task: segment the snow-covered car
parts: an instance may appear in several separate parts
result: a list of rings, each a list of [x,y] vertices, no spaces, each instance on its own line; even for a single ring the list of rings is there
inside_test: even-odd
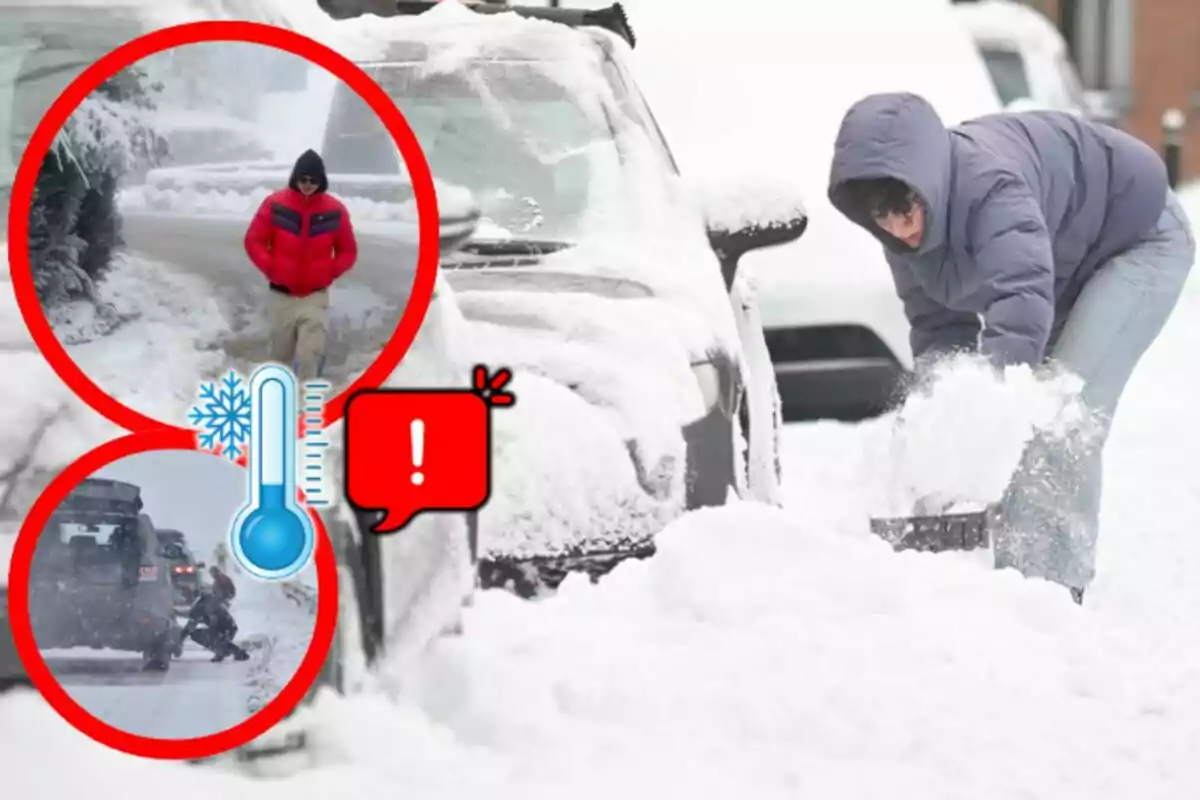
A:
[[[635,40],[619,5],[593,11],[442,4],[397,4],[398,17],[352,19],[376,38],[351,51],[355,60],[403,110],[435,174],[468,189],[479,201],[483,217],[473,238],[441,261],[442,297],[454,316],[451,354],[465,386],[473,363],[511,368],[516,405],[493,413],[492,494],[479,515],[480,580],[484,587],[507,586],[526,596],[556,585],[571,570],[600,575],[625,557],[651,555],[655,532],[687,510],[725,503],[731,495],[778,502],[778,398],[753,297],[736,273],[738,258],[747,251],[795,240],[808,221],[794,190],[765,210],[738,185],[715,187],[682,177],[627,64]],[[389,136],[358,96],[349,90],[336,94],[323,152],[330,168],[339,173],[399,174],[403,169]]]
[[[808,15],[804,20],[806,41],[859,42],[869,38],[869,46],[829,46],[812,53],[806,47],[793,48],[779,66],[796,75],[829,75],[831,79],[806,83],[796,90],[794,111],[779,113],[780,122],[795,140],[794,168],[804,175],[813,227],[797,245],[758,260],[754,265],[761,282],[761,313],[787,420],[823,418],[858,420],[888,410],[913,363],[908,323],[879,243],[837,213],[825,197],[830,158],[839,120],[851,104],[870,92],[913,91],[928,98],[947,124],[1003,110],[980,55],[947,2],[919,2],[873,5],[869,16],[853,15],[852,10]]]
[[[1002,102],[1009,109],[1047,109],[1087,115],[1090,107],[1077,70],[1071,59],[1063,36],[1043,13],[1025,4],[1011,0],[977,0],[955,3],[954,11],[976,43]]]
[[[10,529],[16,527],[10,523],[0,524],[0,694],[15,688],[31,686],[31,682],[18,655],[8,619],[9,613],[8,587],[7,582],[12,547],[15,545],[16,531]]]

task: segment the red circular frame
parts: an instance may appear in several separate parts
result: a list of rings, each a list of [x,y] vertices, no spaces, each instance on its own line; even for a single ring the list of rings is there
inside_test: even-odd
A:
[[[18,306],[35,343],[61,379],[89,406],[127,431],[140,431],[164,427],[187,431],[182,425],[157,421],[117,401],[96,384],[74,362],[54,332],[40,304],[31,269],[28,246],[29,217],[37,175],[58,132],[78,106],[109,77],[147,57],[178,46],[217,41],[254,43],[284,50],[326,69],[352,88],[374,110],[395,141],[409,173],[418,215],[418,261],[411,293],[398,325],[379,355],[355,382],[326,403],[323,414],[325,428],[343,418],[347,400],[355,391],[379,387],[400,362],[417,335],[432,299],[439,259],[437,198],[430,169],[417,139],[398,108],[379,85],[350,60],[330,48],[293,31],[248,21],[201,21],[156,30],[120,46],[84,70],[55,101],[34,131],[17,171],[13,185],[8,224],[10,270]]]
[[[70,724],[99,743],[132,755],[160,759],[202,759],[220,755],[247,744],[271,729],[292,712],[316,681],[332,645],[338,615],[338,576],[333,547],[319,515],[309,509],[317,533],[314,555],[318,586],[317,612],[313,636],[300,667],[280,693],[263,708],[232,728],[192,739],[159,739],[138,735],[114,727],[96,717],[76,702],[55,678],[38,649],[29,614],[29,572],[38,538],[53,512],[77,484],[100,469],[127,456],[151,451],[172,450],[189,451],[212,458],[222,458],[196,447],[194,436],[182,431],[161,429],[123,436],[86,453],[56,476],[34,503],[22,525],[14,549],[8,577],[9,616],[15,647],[33,684],[51,706]]]

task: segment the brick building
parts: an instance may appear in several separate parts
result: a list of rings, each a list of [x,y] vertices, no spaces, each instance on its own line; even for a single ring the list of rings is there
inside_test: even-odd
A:
[[[1159,149],[1163,147],[1162,116],[1168,108],[1178,108],[1186,117],[1183,157],[1183,180],[1200,180],[1200,0],[1026,0],[1045,12],[1063,33],[1087,88],[1103,91],[1121,120],[1121,126]]]

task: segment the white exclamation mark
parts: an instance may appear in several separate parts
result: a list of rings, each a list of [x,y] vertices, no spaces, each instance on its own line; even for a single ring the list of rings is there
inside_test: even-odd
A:
[[[414,485],[423,485],[424,475],[420,470],[423,464],[424,440],[425,425],[422,419],[414,419],[411,424],[412,458],[414,469],[411,479]]]

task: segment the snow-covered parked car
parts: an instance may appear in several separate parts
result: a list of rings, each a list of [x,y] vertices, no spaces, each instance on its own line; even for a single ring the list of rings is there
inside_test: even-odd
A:
[[[15,526],[10,523],[0,528],[0,694],[18,687],[29,687],[31,682],[18,655],[8,620],[8,567],[16,536]]]
[[[650,555],[656,531],[689,509],[724,504],[731,495],[778,502],[778,397],[752,292],[737,272],[738,257],[750,250],[791,241],[802,234],[808,220],[792,187],[775,191],[769,204],[740,184],[718,186],[682,177],[627,64],[635,40],[619,5],[594,11],[439,4],[398,4],[396,18],[363,17],[342,23],[358,34],[350,56],[392,96],[418,138],[435,175],[467,188],[479,201],[483,217],[473,237],[441,262],[442,301],[450,310],[453,359],[465,384],[475,363],[511,368],[516,406],[493,413],[492,495],[479,515],[479,567],[482,586],[509,586],[525,596],[556,585],[571,570],[600,575],[625,557]],[[347,90],[336,94],[323,153],[334,173],[399,174],[404,170],[388,134],[357,95]]]

